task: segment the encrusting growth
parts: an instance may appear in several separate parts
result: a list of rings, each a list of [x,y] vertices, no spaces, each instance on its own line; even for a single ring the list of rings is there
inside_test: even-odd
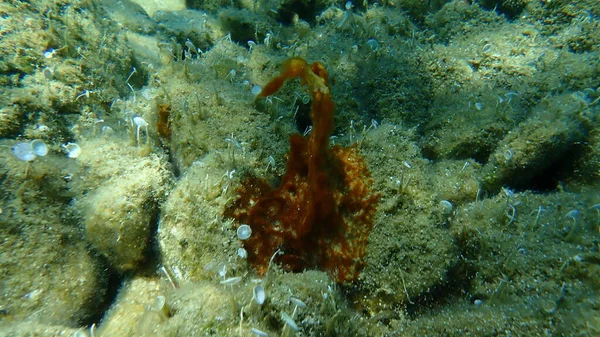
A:
[[[331,97],[328,74],[323,65],[317,62],[310,65],[302,58],[291,58],[284,63],[280,74],[268,83],[257,97],[264,98],[277,92],[287,79],[300,78],[312,97],[311,116],[313,127],[308,139],[299,134],[292,135],[290,139],[291,146],[286,165],[286,172],[279,187],[273,188],[263,179],[256,177],[247,177],[238,190],[239,198],[227,207],[225,215],[233,217],[241,224],[247,224],[252,228],[253,235],[243,242],[248,254],[248,262],[255,267],[259,274],[264,274],[275,251],[280,250],[284,253],[274,259],[287,270],[298,272],[307,269],[327,270],[338,283],[351,282],[357,278],[364,264],[363,260],[369,235],[373,225],[373,218],[379,197],[371,188],[372,181],[365,162],[360,156],[356,146],[329,148],[329,138],[333,130],[334,104]]]

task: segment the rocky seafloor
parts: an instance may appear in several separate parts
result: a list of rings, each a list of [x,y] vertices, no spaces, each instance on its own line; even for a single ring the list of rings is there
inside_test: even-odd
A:
[[[94,0],[25,1],[7,0],[0,4],[0,336],[595,336],[600,334],[600,179],[600,6],[595,0],[371,1],[138,1]],[[338,282],[326,267],[292,272],[274,260],[263,274],[250,264],[236,232],[240,224],[225,213],[251,175],[277,186],[285,174],[290,134],[310,134],[312,94],[298,81],[292,81],[274,96],[257,100],[257,91],[279,73],[280,66],[291,56],[321,62],[329,73],[335,112],[331,146],[354,146],[370,170],[371,186],[379,196],[359,277],[350,282]]]

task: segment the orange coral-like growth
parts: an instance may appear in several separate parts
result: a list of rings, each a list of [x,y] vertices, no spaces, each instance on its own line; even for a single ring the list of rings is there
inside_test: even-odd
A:
[[[329,148],[329,138],[333,130],[333,120],[334,106],[330,93],[328,74],[321,63],[316,62],[311,65],[301,58],[291,58],[284,63],[281,73],[265,86],[258,98],[263,98],[273,94],[279,90],[286,80],[299,77],[312,95],[312,106],[311,115],[313,127],[308,139],[298,134],[291,135],[291,147],[286,166],[286,172],[279,187],[273,189],[264,179],[249,177],[239,189],[239,198],[226,208],[226,215],[234,217],[238,222],[248,224],[252,229],[253,235],[243,243],[248,253],[248,261],[261,274],[265,273],[271,258],[278,248],[283,254],[276,257],[275,262],[292,271],[300,271],[314,268],[328,271],[338,283],[351,282],[357,278],[364,264],[363,260],[369,235],[373,225],[373,217],[379,196],[372,192],[370,175],[355,146]]]

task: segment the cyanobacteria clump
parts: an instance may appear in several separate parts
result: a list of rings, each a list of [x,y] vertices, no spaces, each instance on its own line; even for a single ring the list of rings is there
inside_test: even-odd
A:
[[[351,282],[357,278],[364,264],[363,260],[369,235],[373,225],[373,219],[379,195],[372,192],[372,181],[365,162],[360,156],[356,146],[329,148],[329,138],[333,130],[334,105],[331,97],[327,71],[321,63],[316,62],[311,65],[301,58],[291,58],[284,63],[281,73],[265,86],[257,97],[264,98],[277,92],[287,79],[300,78],[312,97],[311,117],[313,126],[310,136],[306,138],[299,134],[292,135],[290,139],[291,146],[286,165],[286,172],[277,188],[273,188],[263,179],[253,176],[246,179],[238,190],[239,198],[226,208],[226,215],[233,217],[241,224],[250,225],[253,235],[243,242],[248,254],[248,262],[255,267],[260,274],[264,274],[272,258],[286,269],[297,272],[307,269],[327,270],[338,283]],[[278,249],[284,254],[274,254]]]

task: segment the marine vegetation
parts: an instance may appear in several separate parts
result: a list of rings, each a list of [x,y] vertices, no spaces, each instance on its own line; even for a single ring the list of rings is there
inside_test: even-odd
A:
[[[329,139],[333,130],[334,104],[331,97],[328,72],[320,62],[310,65],[302,58],[291,58],[284,63],[280,74],[271,80],[258,95],[259,99],[275,94],[288,79],[300,78],[312,97],[311,117],[313,126],[308,138],[296,133],[290,137],[291,148],[287,158],[286,171],[278,187],[271,187],[264,178],[253,176],[246,177],[238,190],[239,198],[227,207],[225,214],[236,219],[240,225],[247,224],[252,228],[253,235],[242,243],[248,254],[248,262],[261,274],[265,273],[271,260],[280,264],[287,270],[297,272],[309,269],[327,270],[338,283],[351,282],[357,278],[364,264],[363,260],[379,196],[372,189],[372,180],[365,162],[360,156],[357,146],[339,147],[329,147]],[[276,254],[278,250],[283,254]]]

